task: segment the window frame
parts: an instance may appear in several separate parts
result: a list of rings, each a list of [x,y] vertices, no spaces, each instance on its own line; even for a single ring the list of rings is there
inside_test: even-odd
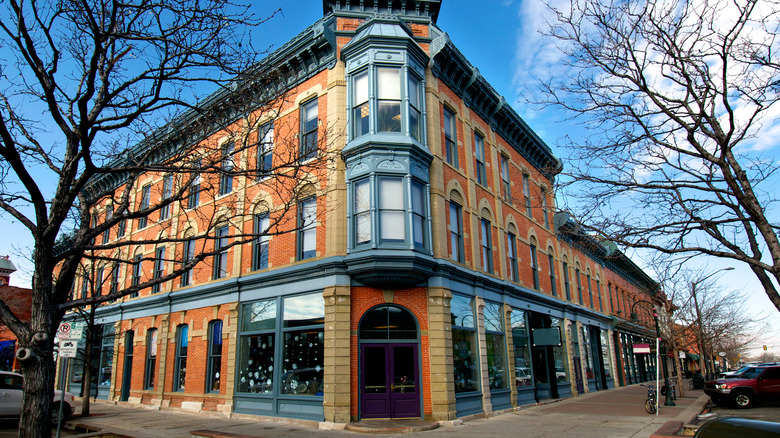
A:
[[[142,211],[149,208],[150,204],[151,184],[147,184],[142,187],[141,194],[141,200],[139,208]],[[147,214],[138,218],[138,230],[143,229],[147,227],[148,223],[148,219]]]
[[[273,169],[274,131],[275,128],[273,120],[260,125],[258,129],[257,152],[257,175],[260,179],[270,177]]]
[[[535,244],[531,243],[529,246],[531,258],[531,264],[533,279],[533,288],[539,290],[540,288],[539,264],[538,261],[537,252],[538,250]]]
[[[313,195],[300,200],[298,203],[297,220],[297,260],[304,260],[316,257],[317,245],[317,197]],[[307,243],[310,239],[313,243],[313,248],[307,248]],[[313,214],[309,213],[309,210],[313,211]]]
[[[303,162],[314,158],[318,149],[318,133],[319,115],[318,96],[300,104],[299,110],[300,128],[299,161]],[[314,116],[312,119],[307,118],[311,111]]]
[[[524,201],[526,213],[527,216],[533,218],[532,207],[531,203],[530,190],[530,175],[527,173],[523,173],[522,182],[523,180],[523,187]]]
[[[474,145],[475,167],[475,172],[476,182],[481,185],[487,187],[486,160],[485,145],[484,136],[476,130],[474,130]]]
[[[233,156],[235,152],[235,142],[231,141],[226,141],[221,148],[220,176],[218,192],[218,196],[224,196],[231,193],[233,190],[233,175],[229,173],[232,172],[235,165]]]
[[[519,264],[517,254],[517,239],[515,235],[511,231],[507,233],[507,253],[510,279],[515,282],[519,282]]]
[[[512,203],[513,202],[511,190],[511,183],[509,171],[509,165],[510,161],[508,156],[502,154],[500,155],[501,165],[501,170],[500,168],[502,183],[502,188],[504,199],[508,202]]]
[[[461,205],[453,201],[450,201],[449,211],[450,213],[450,242],[451,248],[450,253],[451,257],[454,261],[462,263],[465,262],[464,245],[463,222],[462,216],[463,214],[463,209]],[[455,229],[453,229],[453,214],[456,219],[456,224]]]
[[[208,347],[207,356],[206,379],[206,385],[205,389],[207,393],[220,393],[221,389],[223,341],[222,336],[223,324],[223,320],[211,320],[208,326]]]
[[[445,152],[446,162],[457,169],[458,167],[457,127],[457,117],[455,112],[451,110],[445,105],[443,105],[443,118],[444,132]]]
[[[155,373],[157,354],[158,328],[151,328],[147,331],[146,346],[146,352],[144,376],[144,390],[154,390],[155,384]]]
[[[557,281],[555,273],[555,262],[554,257],[552,253],[548,251],[548,262],[550,274],[551,294],[553,297],[557,297],[557,287],[556,283]]]
[[[177,326],[176,331],[176,342],[175,359],[173,379],[173,392],[184,392],[186,384],[186,373],[188,348],[189,338],[188,340],[189,328],[187,324],[182,324]]]
[[[229,229],[228,225],[221,225],[215,228],[215,252],[214,256],[212,279],[217,279],[226,278],[228,275],[227,265],[228,259],[228,238]]]
[[[153,268],[153,279],[157,280],[164,275],[164,260],[166,249],[164,246],[162,246],[155,249],[155,256]],[[157,283],[152,286],[151,291],[152,295],[161,291],[161,283]]]
[[[173,189],[173,174],[166,174],[163,178],[163,187],[161,199],[161,202],[167,201],[168,199],[172,197]],[[171,203],[163,205],[160,209],[160,219],[161,221],[169,218],[171,210]]]
[[[194,259],[195,249],[196,244],[194,239],[190,238],[183,242],[182,253],[182,265],[192,261]],[[190,285],[192,280],[192,269],[188,269],[181,274],[180,279],[180,286],[185,287]]]
[[[268,212],[254,214],[253,224],[253,228],[256,235],[252,242],[252,269],[254,271],[268,268],[269,247],[270,236],[266,235],[270,226],[270,216]]]
[[[482,270],[491,274],[495,271],[493,269],[492,238],[491,227],[492,225],[489,219],[485,218],[480,218],[480,238],[482,258]]]

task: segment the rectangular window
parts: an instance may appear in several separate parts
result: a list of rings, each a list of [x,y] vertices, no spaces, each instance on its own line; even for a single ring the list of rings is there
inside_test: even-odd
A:
[[[173,187],[173,175],[165,175],[163,179],[163,186],[162,201],[168,200],[172,197]],[[160,214],[160,220],[166,219],[170,216],[171,204],[166,204],[161,207]]]
[[[533,285],[534,289],[539,289],[540,285],[539,268],[537,254],[537,247],[531,243],[530,248],[531,261],[532,267],[533,281]]]
[[[99,344],[96,341],[97,351],[99,351],[98,376],[98,380],[97,381],[99,386],[107,387],[111,385],[111,379],[113,366],[114,350],[115,328],[113,324],[106,324],[96,330],[101,330],[101,334]]]
[[[481,236],[482,258],[482,267],[485,272],[493,273],[492,247],[491,228],[491,222],[483,218],[481,221]]]
[[[277,316],[277,299],[270,299],[242,305],[241,316],[241,331],[247,333],[240,336],[240,352],[237,359],[239,366],[238,376],[235,378],[238,382],[237,392],[244,393],[270,394],[273,392],[275,339],[275,332]]]
[[[504,197],[507,202],[512,202],[511,187],[510,177],[509,172],[509,158],[501,154],[501,169],[502,189]]]
[[[233,177],[232,173],[234,166],[234,160],[233,155],[235,146],[233,142],[226,142],[222,148],[222,156],[220,177],[219,194],[221,196],[232,192],[233,188]]]
[[[134,257],[133,264],[133,269],[131,277],[131,282],[132,286],[136,286],[141,283],[142,274],[143,272],[142,267],[143,259],[143,255],[139,254]],[[138,291],[136,291],[131,294],[131,298],[138,297]]]
[[[253,270],[268,269],[269,241],[268,230],[270,226],[270,219],[268,213],[262,213],[260,214],[256,214],[254,220],[254,232],[256,236],[253,242]]]
[[[613,296],[612,295],[612,287],[611,283],[608,283],[608,287],[609,301],[610,309],[609,309],[611,313],[615,313]]]
[[[596,283],[596,287],[598,298],[599,305],[599,309],[602,313],[604,311],[603,306],[603,299],[600,286],[600,282],[597,278]]]
[[[215,237],[216,235],[215,246],[216,254],[214,255],[213,274],[213,279],[223,278],[227,276],[227,268],[228,254],[227,250],[228,240],[228,226],[221,226],[216,228]]]
[[[318,137],[318,99],[314,99],[301,105],[300,113],[301,111],[301,127],[300,160],[304,161],[315,157],[317,149]]]
[[[218,320],[210,322],[209,326],[208,339],[207,377],[206,388],[208,392],[218,393],[220,390],[222,355],[222,347],[223,343],[222,338],[222,321]]]
[[[378,131],[383,132],[401,132],[401,112],[400,69],[396,68],[377,68],[377,74],[378,88],[377,92],[378,102]]]
[[[126,219],[123,219],[118,222],[117,229],[117,238],[123,237],[125,233],[126,227]]]
[[[394,178],[386,177],[378,179],[379,185],[379,216],[380,236],[381,242],[398,243],[403,243],[405,239],[405,223],[404,218],[405,214],[404,203],[404,190],[401,178]]]
[[[421,89],[420,84],[420,80],[410,72],[408,75],[408,85],[409,109],[409,132],[411,137],[418,141],[421,141],[422,128],[421,107],[421,102],[422,100],[420,96]]]
[[[164,269],[165,247],[160,247],[156,249],[153,271],[153,276],[154,280],[159,280],[164,274]],[[156,293],[160,292],[161,288],[161,283],[157,283],[152,286],[152,293]]]
[[[526,213],[529,217],[533,217],[532,214],[531,204],[530,191],[530,176],[527,174],[523,174],[523,186],[524,200],[526,209]]]
[[[504,319],[501,304],[486,302],[484,309],[484,321],[485,327],[487,368],[491,390],[501,389],[505,389],[509,387],[507,368],[507,363],[505,343]]]
[[[155,383],[155,371],[157,352],[157,329],[149,329],[147,336],[147,352],[144,381],[144,389],[150,390],[154,389]]]
[[[450,308],[452,324],[453,362],[455,393],[474,392],[480,390],[479,377],[479,347],[477,341],[476,320],[474,312],[474,299],[469,297],[453,294],[450,304]]]
[[[568,266],[566,262],[562,262],[562,266],[564,281],[564,287],[566,296],[566,300],[571,301],[570,281],[569,277]]]
[[[519,273],[517,255],[516,240],[516,236],[512,233],[507,233],[507,249],[508,263],[510,278],[515,282],[519,281]]]
[[[82,275],[81,290],[81,294],[80,298],[82,299],[87,298],[87,296],[89,285],[89,281],[86,272],[83,272]]]
[[[424,186],[416,181],[412,181],[411,186],[412,220],[413,241],[415,246],[419,248],[425,248],[425,241],[426,217],[427,217]]]
[[[484,138],[480,134],[475,131],[474,134],[475,152],[475,156],[476,164],[475,171],[478,184],[485,186],[487,185],[487,180],[485,162],[485,157]]]
[[[578,294],[579,302],[582,305],[584,305],[583,292],[581,281],[580,271],[579,268],[575,268],[575,276]]]
[[[257,166],[258,176],[261,177],[267,177],[272,173],[273,165],[273,153],[274,131],[274,127],[273,123],[266,123],[261,126],[258,132]]]
[[[102,268],[98,268],[96,272],[95,291],[93,295],[98,296],[102,295],[103,283],[104,269]]]
[[[369,133],[370,120],[369,91],[369,83],[368,70],[365,70],[353,76],[352,82],[353,92],[353,109],[352,113],[353,119],[353,139]]]
[[[518,390],[522,388],[530,388],[533,384],[533,379],[528,334],[525,312],[521,310],[512,310],[510,316],[513,344],[515,363],[515,382]]]
[[[545,228],[549,230],[550,226],[548,211],[547,195],[547,191],[543,189],[540,189],[541,205],[542,208],[543,222]]]
[[[366,178],[355,182],[354,185],[354,201],[353,208],[354,214],[355,246],[370,243],[372,238],[371,219],[370,211],[371,203],[370,180]]]
[[[185,391],[186,371],[187,362],[188,340],[188,325],[182,325],[177,327],[176,342],[177,341],[173,388],[174,391]]]
[[[555,271],[554,258],[552,254],[548,254],[548,264],[550,272],[551,293],[553,297],[557,297],[557,289]]]
[[[452,259],[458,262],[464,262],[464,247],[462,221],[462,207],[454,202],[450,202],[450,232],[451,254]]]
[[[183,245],[182,258],[182,265],[185,265],[190,262],[194,259],[195,251],[195,241],[191,239],[184,241]],[[180,285],[183,287],[190,285],[192,280],[192,270],[188,268],[181,276],[181,281]]]
[[[298,247],[299,245],[298,259],[302,260],[314,257],[316,256],[316,233],[317,229],[316,198],[312,197],[299,202],[298,207]]]
[[[291,364],[287,371],[281,378],[280,394],[309,396],[316,395],[322,395],[325,389],[323,385],[324,372],[321,365],[324,355],[324,299],[321,293],[285,297],[282,302],[283,308],[283,322],[282,327],[283,333],[282,360],[284,364]]]
[[[591,284],[591,278],[590,274],[587,274],[586,279],[590,305],[591,308],[595,308],[594,305],[593,294]]]
[[[446,107],[445,106],[443,111],[444,115],[444,130],[446,161],[454,167],[458,169],[458,154],[457,143],[456,118],[455,114]]]
[[[112,294],[117,292],[119,287],[119,263],[115,262],[112,269],[111,274],[111,278],[110,293]]]
[[[113,213],[113,205],[109,205],[106,209],[106,217],[105,222],[109,222],[111,220]],[[102,237],[102,243],[104,244],[108,242],[110,238],[110,228],[108,228],[103,232]]]
[[[197,160],[193,165],[193,169],[194,173],[191,178],[189,188],[187,202],[187,209],[193,209],[198,205],[199,201],[200,183],[201,177],[199,171],[201,165],[201,161]]]
[[[142,187],[142,194],[141,199],[140,210],[144,210],[149,208],[150,204],[150,198],[151,184],[148,184]],[[144,229],[147,225],[147,216],[143,216],[138,219],[138,229]]]

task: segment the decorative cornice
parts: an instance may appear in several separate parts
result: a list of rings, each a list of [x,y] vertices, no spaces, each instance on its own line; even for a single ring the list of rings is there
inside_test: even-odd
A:
[[[453,44],[445,32],[431,41],[431,72],[462,98],[466,105],[478,114],[483,119],[516,150],[548,178],[553,179],[562,169],[562,164],[547,145],[542,141],[505,100],[481,75],[477,68],[473,67],[465,57]]]

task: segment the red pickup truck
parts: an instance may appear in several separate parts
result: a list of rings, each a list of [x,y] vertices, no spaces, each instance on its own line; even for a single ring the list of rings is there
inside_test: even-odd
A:
[[[780,366],[756,366],[747,369],[737,376],[732,376],[728,379],[722,379],[706,382],[704,386],[704,391],[715,404],[721,405],[727,402],[731,402],[741,408],[751,407],[758,399],[780,398]]]

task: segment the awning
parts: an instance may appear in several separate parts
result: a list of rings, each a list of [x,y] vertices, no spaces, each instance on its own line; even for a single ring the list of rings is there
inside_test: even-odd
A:
[[[689,358],[695,361],[698,361],[700,358],[700,356],[696,354],[690,353],[686,353],[687,358]]]

